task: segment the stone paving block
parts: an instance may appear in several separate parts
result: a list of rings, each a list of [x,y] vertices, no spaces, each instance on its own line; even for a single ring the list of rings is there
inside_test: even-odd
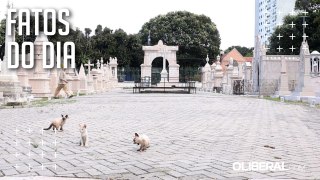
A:
[[[208,169],[212,168],[212,167],[205,165],[207,166],[198,166],[190,168],[188,169],[191,171],[195,171]]]
[[[119,174],[128,173],[128,170],[126,169],[119,169],[115,170],[103,171],[103,174],[108,174],[106,175],[113,174]]]
[[[163,180],[174,180],[178,179],[174,177],[169,175],[166,175],[158,177]]]
[[[97,176],[102,174],[104,174],[96,169],[87,169],[84,171],[92,176]]]
[[[139,175],[147,173],[147,171],[141,169],[136,167],[130,167],[132,168],[128,168],[127,170],[136,175]]]
[[[50,172],[70,177],[100,178],[104,175],[113,175],[120,178],[136,179],[140,177],[166,179],[177,179],[174,174],[181,179],[205,179],[226,177],[235,179],[244,177],[253,178],[295,178],[302,179],[311,177],[318,178],[320,149],[320,123],[317,119],[320,113],[318,109],[311,110],[307,107],[252,98],[204,93],[190,95],[172,94],[134,94],[118,91],[75,98],[76,103],[64,105],[58,104],[37,108],[24,108],[0,110],[1,124],[6,129],[1,129],[0,146],[3,150],[0,154],[0,174],[25,175],[39,175],[41,171],[41,164],[50,165],[57,164],[56,170],[51,167],[44,169],[48,176],[53,176]],[[272,173],[258,172],[234,172],[231,165],[235,162],[249,162],[261,162],[268,161],[277,162],[281,161],[294,166],[304,166],[306,170],[292,169],[287,172],[276,172]],[[40,131],[53,118],[59,117],[61,113],[70,114],[70,120],[66,124],[63,132],[45,131],[42,135]],[[138,146],[132,143],[132,139],[135,132],[147,134],[151,140],[151,147],[145,152],[136,152]],[[79,134],[78,121],[85,121],[88,126],[88,131],[90,138],[90,146],[86,148],[78,146]],[[20,171],[13,168],[16,164],[25,166],[32,165],[31,171],[26,167]],[[38,144],[37,148],[31,147],[25,143],[30,139]],[[54,138],[59,142],[55,147],[51,142]],[[27,132],[26,127],[35,130],[31,134]],[[42,150],[46,153],[45,158],[40,157]],[[17,157],[13,156],[16,151],[22,154]],[[14,144],[15,140],[20,142],[19,147]],[[21,124],[21,119],[26,120],[27,124]],[[30,150],[33,155],[29,158],[27,154]],[[56,158],[52,154],[56,150],[58,154]],[[20,133],[13,132],[16,128],[20,129]],[[264,147],[267,145],[275,147],[275,149]],[[44,146],[40,144],[42,140],[46,142]],[[38,115],[36,120],[33,115]]]
[[[179,172],[172,170],[171,171],[167,171],[166,173],[176,178],[182,177],[186,175]]]
[[[77,174],[82,173],[85,171],[83,170],[76,170],[72,169],[70,170],[63,171],[59,172],[56,172],[57,175],[62,175],[63,176],[65,174]]]
[[[18,172],[14,169],[5,169],[7,170],[2,170],[2,173],[6,176],[16,175],[20,173]]]
[[[149,169],[152,167],[143,163],[138,162],[132,165],[141,169]]]
[[[74,173],[75,177],[80,178],[85,178],[92,177],[92,176],[85,172],[81,172],[79,173],[75,173],[75,175]]]
[[[185,173],[186,176],[200,175],[205,175],[205,173],[209,172],[204,170],[203,170],[200,170],[196,171],[190,171]]]
[[[217,179],[215,178],[210,178],[204,175],[189,175],[191,176],[187,176],[179,178],[179,179],[184,180],[194,180],[195,179],[208,180]],[[224,179],[223,177],[222,179]]]
[[[143,179],[156,179],[162,177],[160,176],[164,176],[168,175],[164,172],[152,172],[154,173],[149,173],[138,176],[138,178]]]
[[[41,176],[55,176],[55,173],[51,172],[53,171],[47,170],[40,170],[42,171],[37,171],[37,173]]]

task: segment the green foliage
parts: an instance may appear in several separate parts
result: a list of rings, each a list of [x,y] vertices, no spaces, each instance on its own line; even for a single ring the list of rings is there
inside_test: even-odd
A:
[[[296,0],[295,7],[296,10],[305,10],[309,11],[318,10],[320,9],[320,0]]]
[[[304,28],[302,27],[303,21],[302,23],[303,19],[297,16],[286,16],[284,20],[284,24],[287,24],[279,28],[277,28],[270,38],[270,49],[267,54],[289,55],[299,55],[301,43],[303,39],[302,37],[303,35],[302,29]],[[279,40],[279,34],[284,37]],[[279,52],[278,47],[284,48]],[[292,23],[297,25],[293,26],[288,25]],[[290,36],[293,36],[292,35],[297,36],[292,39]],[[292,51],[290,48],[293,48],[292,47],[297,48]]]
[[[100,34],[102,31],[102,26],[99,24],[95,30],[95,35]]]
[[[143,53],[140,39],[138,35],[128,35],[123,29],[118,29],[114,31],[106,27],[101,31],[99,30],[103,28],[98,25],[96,32],[97,33],[88,39],[91,43],[89,57],[93,60],[94,64],[98,58],[99,60],[102,56],[105,60],[111,57],[117,57],[118,61],[118,65],[123,67],[126,66],[139,67],[142,62],[143,57]]]
[[[139,33],[141,38],[142,44],[146,45],[148,39],[149,29],[151,33],[151,44],[153,45],[157,44],[160,39],[167,45],[179,45],[179,50],[177,54],[177,59],[184,59],[193,60],[199,58],[204,59],[208,53],[210,57],[214,57],[219,54],[220,40],[220,36],[216,26],[211,20],[210,18],[204,15],[198,15],[185,11],[179,11],[175,12],[171,12],[165,15],[160,15],[152,19],[145,23]]]
[[[247,57],[252,57],[253,55],[253,49],[254,49],[253,47],[249,48],[240,46],[232,46],[228,48],[223,52],[226,54],[228,53],[235,48],[240,52],[242,56]]]
[[[88,39],[92,31],[90,28],[85,28],[85,35],[87,39]]]
[[[297,0],[295,6],[295,10],[300,10],[300,14],[293,16],[286,16],[284,19],[284,25],[277,28],[270,38],[270,49],[267,54],[280,54],[278,55],[289,54],[295,55],[299,54],[300,50],[301,43],[303,39],[302,37],[303,35],[303,20],[301,10],[306,10],[308,13],[305,19],[308,25],[305,30],[306,35],[308,36],[307,40],[311,51],[316,50],[320,50],[320,0]],[[279,52],[277,49],[279,46],[284,49]],[[288,24],[292,24],[290,23],[297,24],[293,28]],[[283,36],[279,41],[278,37],[279,33]],[[297,36],[292,40],[291,35]],[[291,47],[297,48],[292,52]]]

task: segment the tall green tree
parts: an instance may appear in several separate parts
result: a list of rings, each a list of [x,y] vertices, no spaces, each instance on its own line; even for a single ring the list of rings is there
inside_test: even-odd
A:
[[[185,11],[178,11],[176,12],[171,12],[164,15],[160,15],[156,17],[149,20],[149,22],[145,23],[139,33],[141,38],[142,44],[147,45],[149,30],[151,33],[151,44],[154,45],[161,39],[166,45],[175,45],[179,46],[179,50],[177,54],[178,61],[180,60],[195,61],[200,60],[203,64],[205,58],[208,53],[210,57],[214,57],[219,54],[220,40],[220,36],[216,25],[212,22],[210,18],[204,15],[199,15],[195,14]]]
[[[101,33],[103,29],[102,30],[102,25],[99,24],[96,28],[95,31],[95,35],[97,35]]]
[[[140,66],[143,62],[143,57],[144,53],[142,49],[142,45],[140,36],[138,35],[140,34],[131,34],[133,35],[128,35],[127,46],[127,56],[130,63],[128,66],[135,67],[140,67]]]
[[[89,38],[92,31],[90,28],[85,28],[85,35],[87,39]]]

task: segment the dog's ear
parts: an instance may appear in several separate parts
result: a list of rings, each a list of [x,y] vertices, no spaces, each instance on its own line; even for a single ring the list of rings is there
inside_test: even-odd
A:
[[[66,115],[65,118],[68,118],[68,115]]]
[[[139,137],[138,133],[135,133],[135,137]]]

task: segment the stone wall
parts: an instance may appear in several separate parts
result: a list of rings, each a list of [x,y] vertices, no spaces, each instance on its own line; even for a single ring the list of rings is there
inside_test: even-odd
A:
[[[261,57],[260,65],[259,70],[260,68],[259,76],[260,94],[265,95],[271,95],[275,93],[278,89],[281,73],[281,60],[283,59],[285,60],[287,65],[288,85],[289,89],[293,90],[294,86],[295,87],[298,80],[299,74],[299,68],[300,56],[296,56],[276,55],[267,55]]]

